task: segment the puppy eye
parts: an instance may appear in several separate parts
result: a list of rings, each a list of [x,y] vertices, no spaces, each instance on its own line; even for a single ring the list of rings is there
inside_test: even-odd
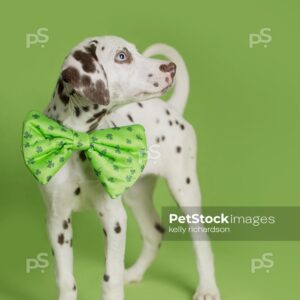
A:
[[[118,53],[117,54],[115,58],[115,61],[119,62],[123,62],[127,60],[127,56],[125,52],[123,51],[122,51]]]

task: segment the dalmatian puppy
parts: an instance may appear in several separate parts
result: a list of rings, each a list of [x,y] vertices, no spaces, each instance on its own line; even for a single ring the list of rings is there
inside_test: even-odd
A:
[[[75,47],[65,59],[52,99],[45,111],[46,115],[67,127],[83,132],[137,123],[145,127],[149,151],[149,159],[141,177],[125,194],[115,199],[111,199],[101,186],[83,152],[76,152],[51,180],[47,185],[40,187],[47,207],[48,215],[47,221],[49,238],[51,243],[56,266],[56,278],[60,300],[77,300],[77,286],[73,275],[72,226],[71,218],[72,212],[91,207],[96,210],[106,238],[106,252],[105,273],[102,280],[102,300],[124,300],[124,283],[140,281],[157,254],[164,230],[152,203],[153,190],[158,176],[166,178],[171,191],[180,207],[200,207],[200,193],[196,171],[196,140],[192,126],[183,119],[182,115],[188,95],[189,86],[187,70],[183,61],[176,51],[165,45],[153,45],[143,55],[139,54],[135,46],[120,38],[112,36],[106,36],[87,39]],[[208,241],[198,241],[194,238],[194,244],[200,281],[194,299],[199,300],[221,300],[215,279],[212,253]],[[122,202],[129,204],[140,227],[144,242],[143,249],[136,263],[128,269],[124,270],[124,260],[126,233],[126,213]],[[158,98],[175,82],[176,65],[172,62],[155,59],[149,57],[157,54],[163,54],[177,63],[177,82],[171,99],[166,103]],[[151,158],[152,146],[159,155]]]

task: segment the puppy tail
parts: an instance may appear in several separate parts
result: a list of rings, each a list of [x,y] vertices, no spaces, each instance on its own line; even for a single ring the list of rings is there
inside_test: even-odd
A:
[[[185,108],[189,93],[189,77],[187,69],[184,61],[180,54],[173,48],[165,44],[153,44],[146,49],[143,54],[144,56],[148,57],[156,55],[163,55],[168,59],[172,61],[177,65],[177,69],[175,79],[175,84],[173,93],[169,101],[170,105],[176,109],[179,113],[183,114]]]

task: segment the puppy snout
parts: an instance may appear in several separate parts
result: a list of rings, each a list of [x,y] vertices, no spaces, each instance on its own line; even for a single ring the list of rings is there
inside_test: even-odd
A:
[[[161,70],[159,71],[166,72],[170,73],[170,74],[173,79],[176,73],[176,64],[172,62],[168,63],[170,64],[164,64],[160,65],[159,69]]]

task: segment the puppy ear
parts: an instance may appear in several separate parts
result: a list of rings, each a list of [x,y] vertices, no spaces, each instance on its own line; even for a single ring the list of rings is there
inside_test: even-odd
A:
[[[94,40],[89,42],[85,42],[76,47],[72,52],[65,60],[60,77],[58,91],[61,97],[61,98],[70,96],[75,92],[95,103],[103,105],[108,105],[110,101],[109,91],[107,77],[104,69],[97,55],[97,41]]]

